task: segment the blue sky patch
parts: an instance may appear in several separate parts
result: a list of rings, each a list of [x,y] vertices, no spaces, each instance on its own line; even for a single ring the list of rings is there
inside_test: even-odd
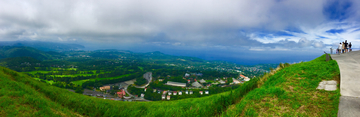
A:
[[[349,10],[351,6],[352,8],[352,2],[351,2],[348,0],[335,0],[333,1],[328,1],[328,2],[324,7],[324,8],[323,12],[325,16],[332,20],[337,20],[341,21],[348,18],[350,14]]]
[[[274,36],[295,36],[293,35],[283,31],[279,31],[279,32],[274,33]]]
[[[333,33],[333,34],[337,33],[341,33],[345,31],[344,29],[331,29],[325,32],[329,33]]]

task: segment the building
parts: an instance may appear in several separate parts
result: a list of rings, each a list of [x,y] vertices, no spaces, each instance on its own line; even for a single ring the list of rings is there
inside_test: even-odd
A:
[[[182,87],[186,87],[186,83],[175,82],[169,81],[164,85],[175,86]]]
[[[190,91],[189,93],[190,95],[193,94],[193,91]]]
[[[104,87],[100,87],[100,89],[101,91],[110,90],[110,86],[102,86]]]
[[[221,84],[225,84],[226,82],[220,79],[219,82]]]
[[[125,91],[121,89],[119,93],[118,91],[117,94],[119,98],[123,98],[126,94],[126,92]]]
[[[177,92],[175,91],[174,90],[173,95],[177,95]]]
[[[182,95],[182,91],[179,91],[178,94],[181,95]]]
[[[148,88],[144,88],[145,93],[147,89]]]
[[[249,81],[251,79],[247,77],[246,78],[245,76],[244,81]]]
[[[165,100],[166,96],[164,95],[162,95],[162,100]]]
[[[191,74],[185,73],[185,77],[189,77],[190,75]]]
[[[170,100],[170,95],[168,95],[167,98],[167,100]]]
[[[204,87],[198,82],[193,82],[191,85],[194,87],[199,88]]]
[[[240,81],[235,79],[234,77],[233,80],[233,84],[240,84],[241,82]]]
[[[189,94],[189,91],[185,91],[185,94]]]
[[[206,83],[207,82],[203,79],[202,79],[198,82],[202,83]]]
[[[173,94],[169,91],[168,94],[169,95]]]
[[[144,98],[144,95],[146,94],[141,93],[140,97],[143,98]]]
[[[199,94],[202,95],[203,95],[203,91],[199,91]]]
[[[159,81],[163,81],[165,79],[158,79]]]
[[[209,94],[209,91],[205,91],[205,94]]]
[[[158,90],[155,89],[153,89],[153,93],[154,93]]]

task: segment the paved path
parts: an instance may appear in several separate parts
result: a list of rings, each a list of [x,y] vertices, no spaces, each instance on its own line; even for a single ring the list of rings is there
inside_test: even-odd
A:
[[[146,84],[142,86],[134,86],[137,88],[145,88],[146,87],[151,83],[152,79],[152,72],[148,72],[144,74],[143,77],[144,78],[147,80],[147,84]]]
[[[339,66],[340,72],[340,92],[341,94],[339,106],[338,117],[356,117],[360,116],[360,51],[354,51],[348,53],[337,55],[335,54],[331,55],[332,59],[336,60]]]

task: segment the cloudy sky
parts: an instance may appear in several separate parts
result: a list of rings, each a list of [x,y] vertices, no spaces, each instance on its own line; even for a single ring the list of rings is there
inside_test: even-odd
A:
[[[354,0],[176,0],[115,0],[58,0],[0,0],[0,41],[12,41],[16,40],[61,42],[70,43],[78,43],[84,45],[89,49],[104,49],[111,48],[132,50],[137,52],[160,51],[167,54],[193,56],[209,60],[225,60],[242,64],[251,64],[306,61],[311,60],[321,55],[331,47],[336,48],[338,43],[347,40],[352,42],[353,48],[360,48],[360,0]]]

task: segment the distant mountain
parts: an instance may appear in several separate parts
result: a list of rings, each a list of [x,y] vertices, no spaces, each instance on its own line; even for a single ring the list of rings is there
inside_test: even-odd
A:
[[[52,42],[33,41],[32,41],[2,41],[4,42],[0,42],[0,46],[15,46],[19,47],[23,46],[32,47],[42,51],[66,51],[77,50],[85,48],[83,45],[75,44],[58,43]]]
[[[54,59],[52,58],[66,56],[60,53],[51,51],[45,52],[39,50],[31,47],[17,46],[0,46],[0,58],[5,58],[22,57],[31,57],[38,60],[43,60]]]

